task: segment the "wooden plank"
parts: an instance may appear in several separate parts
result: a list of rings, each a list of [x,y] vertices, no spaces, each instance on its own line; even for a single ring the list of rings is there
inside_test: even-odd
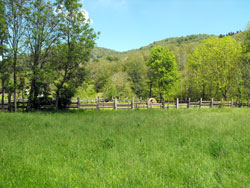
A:
[[[94,104],[80,104],[81,107],[85,107],[89,106],[92,107],[96,107],[98,105]]]
[[[126,106],[131,107],[131,104],[127,103],[118,103],[117,106]]]

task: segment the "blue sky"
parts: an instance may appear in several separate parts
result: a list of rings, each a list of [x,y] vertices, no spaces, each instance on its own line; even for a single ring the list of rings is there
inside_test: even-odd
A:
[[[90,25],[97,31],[102,32],[97,41],[97,46],[113,49],[119,51],[125,51],[147,45],[155,41],[161,40],[166,38],[184,36],[194,34],[225,34],[232,31],[243,30],[245,29],[247,24],[250,20],[250,0],[82,0],[83,7],[88,12],[89,16],[94,22]]]

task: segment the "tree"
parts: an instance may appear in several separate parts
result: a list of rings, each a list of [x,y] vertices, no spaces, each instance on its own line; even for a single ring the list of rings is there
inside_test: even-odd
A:
[[[4,95],[7,83],[9,79],[10,73],[9,67],[10,68],[8,61],[5,57],[6,51],[7,50],[6,45],[8,40],[7,35],[6,19],[5,8],[6,6],[4,1],[2,0],[0,0],[0,75],[1,83],[2,91],[1,89],[2,97],[1,102],[3,105],[4,101]]]
[[[6,27],[5,12],[5,4],[3,0],[0,0],[0,54],[1,58],[0,56],[1,59],[0,59],[2,62],[3,56],[2,58],[4,50],[5,46],[4,48],[4,43],[6,40]]]
[[[52,66],[52,67],[57,74],[55,79],[54,84],[56,88],[56,108],[62,107],[60,101],[64,100],[66,96],[62,93],[71,93],[71,95],[68,95],[69,101],[74,94],[76,89],[82,84],[85,77],[85,64],[89,59],[91,50],[94,48],[94,41],[97,36],[96,34],[90,26],[88,20],[86,20],[84,15],[81,9],[81,5],[78,0],[57,0],[57,9],[56,11],[59,17],[60,21],[60,37],[63,43],[62,45],[58,45],[56,49],[57,53],[56,58]]]
[[[8,38],[7,47],[8,45],[9,58],[13,63],[13,67],[14,97],[14,112],[16,112],[17,104],[16,98],[17,92],[17,67],[18,57],[21,53],[22,40],[24,35],[24,30],[25,20],[23,15],[24,15],[26,9],[26,5],[27,1],[25,0],[6,0],[5,7],[6,7],[5,11],[6,15],[6,19],[7,33]]]
[[[86,64],[86,71],[88,72],[87,77],[93,82],[94,86],[96,92],[102,92],[106,84],[112,76],[114,74],[118,72],[122,71],[121,68],[120,64],[116,62],[111,62],[104,60],[106,61],[96,62],[90,62]]]
[[[142,97],[144,97],[148,94],[146,93],[148,88],[147,85],[147,67],[144,60],[143,56],[139,55],[132,55],[122,64],[123,66],[123,71],[127,73],[129,81],[131,82],[131,87],[133,91],[137,96]]]
[[[125,97],[130,97],[134,96],[134,94],[131,88],[131,82],[129,81],[127,73],[123,72],[117,72],[110,78],[109,78],[107,83],[105,84],[104,89],[104,97],[109,98],[114,97],[118,98]]]
[[[49,86],[48,80],[51,80],[50,71],[51,73],[50,66],[48,66],[49,59],[49,55],[51,51],[53,46],[56,45],[60,36],[59,20],[55,13],[54,8],[51,3],[44,0],[31,0],[29,10],[26,14],[25,18],[27,23],[25,32],[26,42],[26,50],[27,54],[30,54],[30,62],[29,66],[30,70],[30,76],[31,84],[30,82],[29,104],[29,108],[39,108],[39,102],[38,95],[47,95]]]
[[[241,67],[240,58],[242,49],[240,44],[236,40],[229,36],[221,38],[214,37],[203,41],[197,49],[189,56],[188,61],[188,72],[187,70],[188,78],[187,83],[188,85],[189,95],[193,97],[193,98],[197,97],[207,98],[214,97],[218,99],[222,97],[226,99],[230,96],[236,95],[238,93],[239,87],[241,83]]]
[[[175,57],[173,53],[169,51],[169,48],[159,46],[152,49],[147,64],[149,68],[151,82],[149,83],[153,86],[151,87],[155,86],[158,90],[160,97],[161,100],[163,95],[168,93],[178,78],[178,71],[176,62]]]
[[[243,54],[242,59],[243,57],[242,75],[243,82],[244,88],[244,94],[246,98],[249,98],[250,94],[250,21],[249,23],[245,32],[244,31],[243,48]]]

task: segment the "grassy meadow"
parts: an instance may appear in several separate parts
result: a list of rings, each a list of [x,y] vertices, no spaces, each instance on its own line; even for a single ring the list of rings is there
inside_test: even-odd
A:
[[[20,188],[45,187],[61,188],[66,187],[116,187],[146,187],[150,188],[157,187],[250,187],[250,109],[242,108],[233,109],[169,110],[136,110],[100,111],[96,112],[88,111],[60,113],[44,113],[40,112],[30,113],[0,113],[0,187],[7,188],[16,187]]]

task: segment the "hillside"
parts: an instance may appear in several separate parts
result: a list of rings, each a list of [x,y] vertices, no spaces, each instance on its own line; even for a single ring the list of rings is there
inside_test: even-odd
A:
[[[185,80],[187,75],[186,68],[188,57],[200,44],[204,40],[212,37],[216,37],[220,38],[229,35],[236,39],[237,41],[242,42],[244,39],[244,32],[239,32],[235,33],[231,32],[225,35],[209,35],[205,34],[193,35],[183,37],[167,38],[163,40],[157,41],[137,49],[130,50],[125,52],[119,52],[108,49],[96,47],[93,52],[91,60],[86,66],[88,74],[88,81],[86,81],[86,85],[79,89],[78,95],[83,97],[86,96],[96,96],[96,95],[108,97],[117,96],[125,96],[127,97],[132,96],[148,96],[149,90],[149,81],[148,68],[146,64],[151,49],[156,46],[165,46],[174,53],[180,74],[180,85],[185,85]],[[173,93],[183,93],[183,87],[176,86]],[[172,95],[170,91],[168,95]],[[82,92],[84,90],[87,92]]]
[[[114,50],[109,49],[101,47],[95,47],[92,52],[92,58],[100,58],[104,57],[111,56],[119,55],[121,53]]]
[[[110,56],[116,56],[133,53],[140,51],[147,51],[152,49],[153,47],[158,46],[164,46],[175,45],[180,47],[180,46],[192,43],[199,43],[203,40],[213,36],[216,36],[214,35],[201,34],[197,35],[191,35],[183,37],[178,37],[168,38],[158,41],[156,41],[146,46],[144,46],[138,49],[135,49],[123,52],[120,52],[113,50],[101,47],[95,47],[92,53],[93,57],[98,58],[100,58]]]
[[[183,70],[186,62],[187,56],[190,53],[198,46],[200,42],[208,38],[215,36],[215,35],[200,34],[198,35],[191,35],[183,37],[166,38],[166,39],[154,42],[146,46],[139,48],[140,49],[135,49],[124,52],[119,52],[112,50],[104,48],[97,47],[93,50],[92,57],[99,62],[111,61],[115,61],[118,62],[123,61],[131,57],[132,56],[143,56],[145,59],[149,53],[152,48],[156,46],[165,46],[167,47],[175,54],[177,62],[179,66],[180,70]]]

